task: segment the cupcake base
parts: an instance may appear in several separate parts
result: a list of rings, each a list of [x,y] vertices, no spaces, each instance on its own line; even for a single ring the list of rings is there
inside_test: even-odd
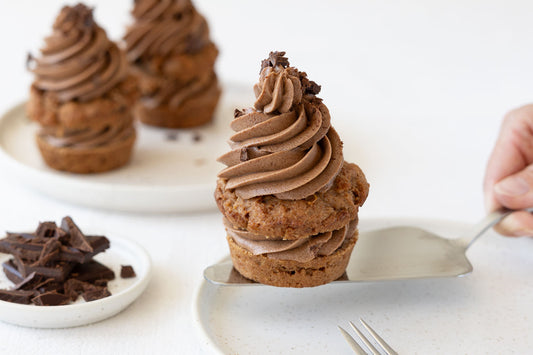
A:
[[[125,165],[130,159],[136,137],[133,133],[128,139],[101,147],[82,149],[78,148],[58,147],[51,145],[42,137],[38,135],[36,138],[38,147],[45,162],[48,166],[54,169],[73,173],[82,174],[99,173],[115,169]]]
[[[235,191],[226,189],[227,179],[218,179],[215,194],[215,199],[219,209],[233,226],[256,234],[292,240],[330,231],[340,229],[356,218],[359,206],[363,204],[368,194],[369,186],[362,171],[357,165],[345,162],[331,188],[326,191],[317,193],[303,200],[281,200],[271,195],[246,199],[239,198]]]
[[[304,263],[295,261],[274,259],[263,255],[254,255],[245,249],[236,244],[230,236],[226,236],[229,245],[231,258],[235,269],[244,277],[263,284],[281,287],[291,287],[295,288],[312,287],[326,284],[339,278],[343,275],[348,264],[353,249],[356,243],[358,234],[356,230],[354,235],[346,239],[342,247],[329,256],[319,256],[312,260]]]

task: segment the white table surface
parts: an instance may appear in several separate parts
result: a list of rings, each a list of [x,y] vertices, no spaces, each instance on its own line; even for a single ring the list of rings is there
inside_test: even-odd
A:
[[[504,113],[511,108],[533,101],[533,23],[531,19],[533,4],[527,1],[372,1],[293,1],[197,0],[197,6],[209,19],[213,38],[220,47],[218,73],[223,80],[241,82],[250,86],[257,80],[260,61],[272,50],[286,50],[292,64],[304,71],[322,86],[321,96],[332,113],[332,122],[345,142],[345,159],[360,164],[372,186],[370,196],[360,214],[360,219],[388,217],[436,218],[473,223],[483,217],[482,182],[484,168]],[[27,329],[0,323],[0,353],[19,354],[32,353],[102,353],[117,354],[210,353],[209,347],[197,337],[191,313],[193,290],[202,282],[202,269],[228,253],[220,214],[216,211],[197,214],[146,215],[93,210],[60,202],[30,191],[12,179],[8,170],[0,173],[0,230],[17,230],[33,228],[39,220],[57,220],[70,214],[84,230],[131,238],[144,246],[153,258],[155,273],[149,289],[128,309],[114,318],[85,327],[60,330]],[[26,98],[31,77],[24,69],[26,53],[37,49],[64,1],[19,0],[0,3],[0,112]],[[411,345],[435,354],[452,349],[457,353],[480,354],[491,353],[495,348],[494,336],[500,336],[499,344],[510,353],[522,353],[533,345],[527,335],[511,333],[519,329],[529,333],[533,327],[532,309],[526,309],[521,321],[512,327],[502,318],[491,324],[474,324],[466,307],[456,322],[465,324],[474,339],[463,339],[455,348],[449,344],[450,339],[423,339],[422,327],[440,327],[439,321],[423,325],[398,347],[409,353],[421,352]],[[119,39],[129,19],[130,0],[87,1],[96,6],[96,17],[114,39]],[[413,307],[414,302],[392,309],[373,309],[373,318],[401,317],[402,311],[409,312],[411,320],[425,309]],[[506,301],[494,296],[495,308],[505,305]],[[516,242],[517,247],[530,248],[533,255],[532,243]],[[533,292],[533,285],[531,278],[524,280],[525,287]],[[409,283],[398,283],[399,291],[409,287]],[[480,264],[489,262],[476,254]],[[502,240],[507,248],[513,240]]]

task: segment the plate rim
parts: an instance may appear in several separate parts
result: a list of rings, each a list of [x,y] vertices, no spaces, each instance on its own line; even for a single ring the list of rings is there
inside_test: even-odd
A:
[[[34,168],[19,161],[9,154],[6,150],[2,140],[0,140],[0,160],[4,160],[7,164],[47,179],[57,179],[61,182],[66,182],[72,185],[85,187],[88,186],[95,190],[110,190],[108,189],[136,192],[165,191],[172,190],[177,192],[195,190],[202,190],[208,187],[214,187],[216,183],[205,183],[201,184],[197,183],[185,186],[181,186],[135,185],[126,183],[122,184],[114,183],[106,183],[90,181],[81,181],[74,175],[54,170],[46,171]],[[16,115],[19,111],[29,120],[24,112],[25,106],[29,100],[23,100],[11,106],[0,115],[0,127],[6,123],[6,121]]]

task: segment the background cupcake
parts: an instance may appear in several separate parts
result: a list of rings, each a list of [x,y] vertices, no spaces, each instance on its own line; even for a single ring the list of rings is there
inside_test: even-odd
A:
[[[142,97],[135,110],[136,116],[144,123],[157,126],[172,128],[185,128],[199,126],[211,121],[220,95],[217,77],[214,71],[214,64],[219,52],[210,39],[208,25],[204,17],[198,13],[190,0],[137,0],[132,13],[135,20],[125,37],[128,59],[132,63],[133,71],[138,78]]]
[[[94,20],[92,10],[81,3],[73,7],[67,6],[62,8],[53,26],[53,33],[47,37],[38,57],[28,56],[28,69],[36,75],[30,91],[30,97],[27,107],[28,116],[43,126],[37,135],[38,146],[45,161],[51,168],[77,173],[91,173],[107,171],[122,166],[129,161],[136,135],[134,129],[131,108],[136,99],[136,86],[135,79],[128,75],[127,64],[124,53],[112,42],[108,39],[106,33]]]

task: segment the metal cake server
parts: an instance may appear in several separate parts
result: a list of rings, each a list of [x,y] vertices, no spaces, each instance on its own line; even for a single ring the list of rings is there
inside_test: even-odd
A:
[[[473,268],[466,256],[466,251],[478,238],[513,211],[504,209],[491,213],[461,237],[454,239],[447,239],[417,227],[404,226],[360,232],[358,240],[345,273],[341,278],[332,283],[339,283],[406,279],[464,276],[472,272]],[[233,267],[231,260],[207,267],[204,271],[204,278],[215,285],[262,285],[241,276]],[[533,212],[533,207],[524,211]]]

